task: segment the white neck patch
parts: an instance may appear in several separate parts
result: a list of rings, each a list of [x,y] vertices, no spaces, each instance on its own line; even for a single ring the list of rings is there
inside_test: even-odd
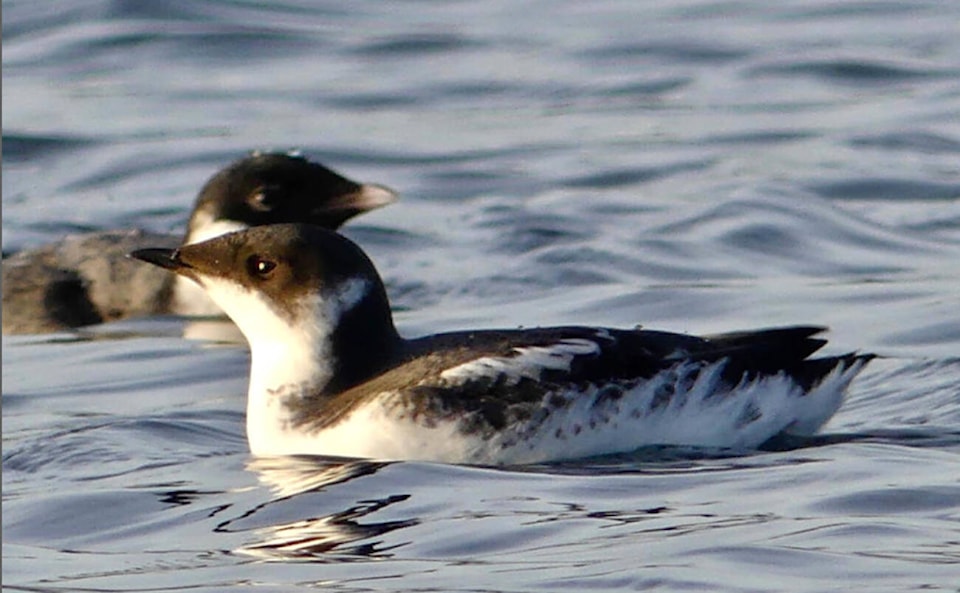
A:
[[[367,279],[360,277],[352,277],[342,283],[324,299],[325,315],[331,326],[335,326],[346,312],[358,305],[366,296],[370,287],[370,283]]]

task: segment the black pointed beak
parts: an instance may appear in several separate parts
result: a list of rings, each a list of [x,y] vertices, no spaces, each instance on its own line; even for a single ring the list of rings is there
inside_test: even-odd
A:
[[[193,267],[180,259],[179,254],[179,250],[163,248],[147,248],[134,251],[127,256],[177,272]]]

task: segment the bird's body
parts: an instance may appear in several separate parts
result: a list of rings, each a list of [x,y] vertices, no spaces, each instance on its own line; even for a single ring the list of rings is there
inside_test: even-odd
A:
[[[823,343],[809,336],[821,329],[801,327],[760,331],[740,338],[736,346],[722,335],[706,340],[658,332],[571,327],[527,330],[468,332],[434,336],[406,342],[397,363],[375,378],[325,398],[301,397],[274,390],[274,395],[288,398],[283,421],[249,428],[262,452],[281,453],[295,451],[359,457],[467,461],[480,464],[525,463],[631,451],[641,446],[664,444],[753,449],[779,433],[813,434],[837,411],[845,388],[867,360],[856,355],[808,361],[802,358]],[[274,431],[268,427],[285,426],[287,430]]]
[[[395,330],[383,285],[374,267],[358,247],[337,234],[307,225],[278,225],[251,229],[175,250],[155,249],[133,254],[198,282],[234,320],[250,342],[252,357],[246,427],[253,454],[314,454],[492,464],[538,462],[630,451],[642,446],[662,444],[750,448],[782,433],[813,434],[839,409],[846,387],[872,356],[855,354],[813,359],[808,357],[825,344],[818,327],[774,328],[704,338],[650,330],[577,327],[467,331],[404,339]]]
[[[393,192],[381,186],[358,184],[313,161],[294,155],[279,153],[256,153],[231,164],[210,178],[199,192],[184,236],[167,235],[140,230],[105,231],[71,235],[57,242],[10,255],[2,260],[2,325],[4,334],[43,333],[137,316],[165,314],[216,316],[223,312],[193,283],[132,262],[125,255],[134,250],[150,246],[176,247],[182,243],[199,242],[224,233],[258,225],[288,222],[308,222],[333,229],[357,214],[388,204],[396,198]]]

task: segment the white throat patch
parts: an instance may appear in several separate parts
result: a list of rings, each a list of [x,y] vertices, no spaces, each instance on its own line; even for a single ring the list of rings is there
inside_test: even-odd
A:
[[[330,336],[335,328],[325,314],[325,302],[317,295],[307,296],[299,303],[294,304],[294,319],[288,319],[277,312],[260,292],[246,288],[228,280],[207,277],[203,279],[205,288],[216,303],[223,307],[244,334],[251,348],[251,364],[247,406],[247,434],[251,449],[256,453],[267,450],[271,443],[282,442],[292,429],[292,412],[288,405],[288,398],[297,398],[321,389],[331,380],[336,362],[330,349]]]
[[[251,373],[251,390],[255,383],[260,390],[266,390],[297,383],[322,384],[329,380],[332,371],[329,364],[328,339],[335,327],[326,316],[316,314],[323,305],[321,298],[305,297],[301,303],[294,303],[295,317],[290,320],[276,311],[261,293],[225,279],[204,277],[203,284],[210,297],[232,318],[249,342],[253,357]]]
[[[332,378],[336,363],[335,354],[331,349],[331,337],[343,315],[362,301],[370,288],[370,280],[360,277],[350,278],[331,291],[303,294],[299,302],[291,303],[292,320],[277,312],[262,293],[223,279],[205,277],[203,281],[206,291],[234,320],[249,342],[251,350],[251,365],[247,407],[247,434],[251,450],[258,455],[270,451],[292,438],[296,440],[297,429],[294,424],[289,399],[314,394],[323,389]]]

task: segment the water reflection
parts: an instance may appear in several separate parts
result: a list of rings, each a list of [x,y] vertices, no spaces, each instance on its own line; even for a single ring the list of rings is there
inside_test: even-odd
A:
[[[395,530],[417,525],[418,519],[401,519],[371,522],[363,520],[390,506],[410,498],[409,494],[391,494],[369,499],[340,499],[330,489],[373,474],[390,464],[382,462],[303,457],[256,458],[247,465],[248,469],[257,472],[259,481],[269,487],[273,498],[256,506],[239,517],[220,524],[217,531],[251,531],[255,540],[234,551],[267,560],[316,559],[325,554],[371,557],[385,557],[395,546],[386,546],[376,538]],[[313,515],[319,509],[329,507],[332,500],[339,508],[323,514]],[[323,493],[323,498],[319,500],[309,495]],[[262,522],[267,524],[247,527]]]
[[[280,456],[276,457],[260,457],[252,459],[247,465],[247,469],[257,472],[259,481],[269,487],[271,491],[278,499],[291,497],[301,493],[322,491],[326,487],[342,483],[373,474],[392,463],[366,460],[354,460],[307,456]]]

